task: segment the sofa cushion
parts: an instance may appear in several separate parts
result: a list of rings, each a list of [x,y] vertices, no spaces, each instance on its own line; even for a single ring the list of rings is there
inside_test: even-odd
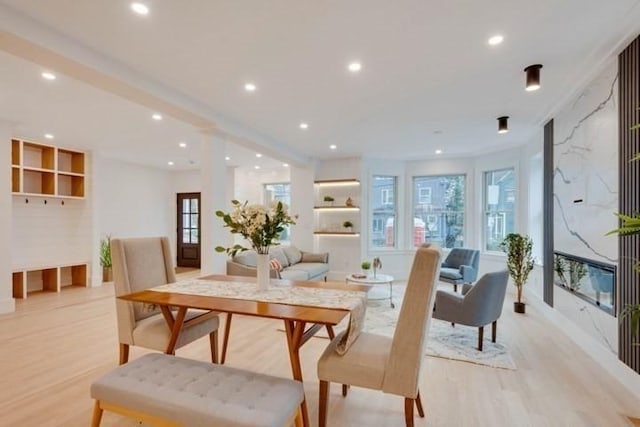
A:
[[[294,246],[283,246],[282,249],[286,256],[289,262],[287,263],[290,265],[296,264],[300,262],[302,257],[302,254],[300,250]]]
[[[299,270],[293,269],[290,266],[289,268],[282,270],[280,273],[281,278],[285,280],[309,280],[309,275],[307,271],[303,270]]]
[[[240,253],[233,258],[233,261],[246,266],[253,267],[257,267],[257,254],[254,250],[249,250]]]
[[[462,280],[463,277],[460,273],[458,268],[453,268],[441,267],[440,272],[440,277],[452,280]]]
[[[328,264],[322,263],[312,263],[303,262],[290,266],[287,270],[305,271],[308,275],[308,279],[314,278],[318,278],[324,275],[329,271]]]
[[[276,259],[279,261],[283,268],[289,267],[290,263],[290,262],[285,254],[282,247],[277,246],[275,247],[271,247],[269,251],[269,258],[272,259]]]

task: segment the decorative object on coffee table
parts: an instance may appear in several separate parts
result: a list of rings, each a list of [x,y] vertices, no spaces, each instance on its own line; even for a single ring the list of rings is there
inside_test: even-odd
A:
[[[377,274],[377,270],[382,268],[382,264],[380,258],[376,256],[376,257],[373,258],[372,266],[373,268],[373,278],[375,279]]]
[[[220,210],[216,211],[216,215],[221,218],[233,234],[239,234],[250,242],[252,247],[257,252],[257,283],[259,289],[264,290],[268,288],[270,275],[269,256],[269,247],[278,244],[277,240],[286,225],[295,224],[294,220],[289,216],[286,205],[279,201],[271,204],[268,208],[262,205],[248,205],[247,201],[241,203],[236,200],[232,200],[233,209],[229,214]],[[218,252],[225,252],[233,257],[239,252],[248,250],[238,243],[228,248],[219,246],[214,249]]]
[[[533,268],[534,262],[532,255],[532,239],[526,235],[524,236],[517,233],[509,233],[500,244],[501,249],[507,253],[507,265],[509,274],[512,278],[517,289],[517,298],[514,304],[514,311],[517,313],[525,313],[525,303],[522,302],[522,295],[523,287],[527,280],[529,274]]]
[[[371,263],[370,262],[365,260],[361,263],[361,267],[362,271],[365,276],[369,274],[368,273],[371,267]]]

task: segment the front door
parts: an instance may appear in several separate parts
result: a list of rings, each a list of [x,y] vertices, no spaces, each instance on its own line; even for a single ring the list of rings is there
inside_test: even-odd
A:
[[[184,267],[193,267],[200,268],[200,223],[200,193],[177,193],[177,266]]]

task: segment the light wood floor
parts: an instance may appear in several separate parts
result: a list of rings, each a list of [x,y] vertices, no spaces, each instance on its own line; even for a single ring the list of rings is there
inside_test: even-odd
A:
[[[498,331],[508,342],[519,370],[513,371],[497,369],[461,362],[426,357],[421,389],[426,419],[416,418],[416,426],[631,426],[628,416],[640,417],[640,401],[637,396],[630,396],[617,382],[601,372],[592,360],[530,306],[525,316],[512,314],[511,301],[507,301]],[[108,284],[97,288],[67,288],[60,294],[37,294],[17,302],[17,312],[0,317],[0,427],[89,426],[93,402],[89,399],[89,386],[94,379],[116,366],[118,354],[115,309],[112,286]],[[233,322],[228,365],[286,377],[291,376],[284,333],[277,331],[282,325],[276,321],[236,316]],[[346,399],[341,397],[339,387],[334,385],[330,393],[329,426],[404,426],[402,398],[354,387]],[[312,424],[317,425],[318,384],[315,364],[327,341],[316,337],[307,343],[302,351],[305,386]],[[208,339],[203,339],[178,351],[178,355],[208,361]],[[137,422],[106,412],[102,426],[136,426]],[[140,357],[146,350],[132,348],[131,358]]]

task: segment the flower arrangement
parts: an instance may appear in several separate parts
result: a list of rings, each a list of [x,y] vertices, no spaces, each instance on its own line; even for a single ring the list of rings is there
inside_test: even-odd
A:
[[[247,201],[243,203],[236,200],[232,200],[233,209],[228,214],[220,210],[216,211],[216,216],[221,217],[225,224],[224,226],[230,228],[231,234],[239,234],[250,242],[253,249],[260,254],[268,254],[270,245],[278,245],[277,240],[285,226],[295,224],[294,220],[288,213],[287,206],[281,202],[274,202],[268,207],[255,204],[249,205]],[[226,252],[229,256],[234,256],[238,253],[249,249],[241,245],[236,244],[228,248],[218,246],[214,249],[218,252]]]

